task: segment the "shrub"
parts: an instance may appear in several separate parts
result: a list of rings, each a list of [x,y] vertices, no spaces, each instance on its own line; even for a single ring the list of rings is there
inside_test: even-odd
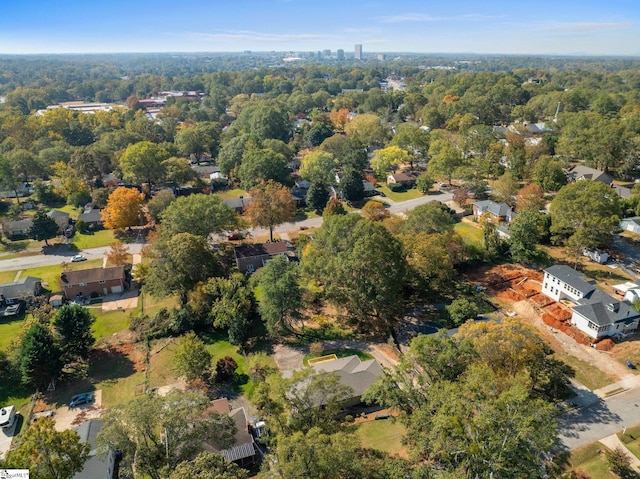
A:
[[[218,383],[230,381],[234,376],[238,366],[234,359],[229,356],[225,356],[217,361],[216,366],[216,377],[215,379]]]

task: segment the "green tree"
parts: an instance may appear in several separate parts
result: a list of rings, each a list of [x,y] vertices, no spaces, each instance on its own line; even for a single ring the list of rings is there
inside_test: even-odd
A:
[[[266,265],[258,271],[258,283],[261,289],[261,294],[258,304],[258,308],[261,316],[265,322],[270,335],[275,335],[280,331],[291,331],[294,322],[299,316],[299,310],[302,304],[302,297],[298,282],[299,278],[298,266],[294,263],[290,263],[284,256],[278,256],[268,261]]]
[[[91,328],[95,321],[95,318],[88,309],[77,305],[63,305],[56,313],[53,323],[54,329],[60,335],[59,345],[62,353],[62,357],[67,363],[78,359],[83,360],[87,360],[91,348],[95,342]]]
[[[166,208],[174,201],[176,197],[170,190],[164,189],[159,192],[148,202],[147,207],[150,216],[153,221],[157,222],[161,222],[161,215]]]
[[[433,233],[441,233],[453,231],[454,223],[455,225],[454,216],[455,212],[446,205],[438,201],[431,201],[425,204],[420,205],[407,213],[407,219],[404,224],[402,230],[408,233],[418,233],[422,232],[430,234]]]
[[[511,207],[516,203],[514,198],[519,189],[518,183],[510,172],[506,172],[493,183],[491,195],[494,200],[499,203],[505,203]]]
[[[427,166],[427,173],[431,176],[441,180],[446,181],[450,184],[454,174],[462,162],[462,154],[455,146],[445,139],[437,139],[430,144],[429,154],[431,157]]]
[[[346,124],[345,129],[348,136],[360,142],[367,147],[382,145],[387,137],[387,132],[383,126],[380,117],[374,114],[368,113],[364,114],[360,114]]]
[[[307,192],[306,199],[306,203],[313,208],[318,212],[322,212],[325,208],[330,197],[330,194],[326,185],[316,182],[312,182]]]
[[[27,236],[37,241],[44,241],[47,246],[49,245],[48,240],[58,236],[59,225],[53,219],[48,216],[44,210],[38,210],[32,218],[32,223],[27,232]]]
[[[609,243],[612,233],[619,223],[620,209],[618,198],[609,186],[603,183],[590,180],[580,180],[562,188],[551,203],[549,213],[551,220],[550,231],[554,240],[570,246],[576,256],[582,255],[582,248],[590,248],[600,246],[605,246]]]
[[[365,329],[377,329],[386,333],[390,332],[402,307],[401,302],[387,299],[401,297],[407,266],[401,244],[381,224],[367,221],[356,215],[332,215],[327,218],[311,243],[302,263],[307,276],[313,279],[323,286],[325,296],[331,303],[345,311],[347,315],[355,320]]]
[[[204,281],[220,272],[220,265],[210,248],[205,238],[188,233],[179,233],[167,239],[155,243],[152,252],[154,260],[150,266],[146,283],[146,287],[152,295],[159,297],[174,294],[179,294],[181,306],[187,304],[189,292],[199,283]]]
[[[257,185],[262,181],[267,181],[271,180],[283,184],[289,184],[290,176],[286,158],[281,154],[269,149],[252,148],[245,151],[242,158],[242,162],[237,170],[237,175],[241,182],[242,187],[247,190]]]
[[[270,105],[265,102],[257,102],[250,105],[243,109],[237,119],[233,124],[232,128],[240,130],[254,135],[261,140],[270,139],[278,139],[287,142],[291,135],[291,128],[287,112],[278,106]]]
[[[145,395],[125,403],[121,403],[110,408],[103,414],[103,426],[98,436],[97,440],[101,448],[109,448],[122,451],[123,459],[120,464],[121,474],[127,474],[133,477],[147,476],[153,479],[160,479],[166,477],[181,463],[194,460],[203,450],[203,443],[220,448],[226,448],[233,444],[233,435],[236,431],[231,419],[226,415],[220,415],[210,409],[210,402],[206,396],[195,393],[181,392],[172,392],[165,396],[153,395]]]
[[[238,219],[233,210],[224,204],[220,197],[216,195],[193,194],[188,196],[179,197],[169,203],[160,216],[163,227],[163,232],[167,237],[182,233],[189,233],[206,238],[211,234],[237,229]]]
[[[434,181],[432,177],[426,172],[419,175],[416,179],[416,188],[424,194],[426,194],[432,189]]]
[[[323,212],[323,219],[325,220],[333,215],[346,215],[347,213],[341,201],[337,198],[331,198],[327,203],[325,208]]]
[[[176,351],[173,362],[173,366],[177,374],[183,377],[188,381],[192,381],[203,376],[210,371],[212,358],[211,354],[206,348],[204,344],[193,332],[189,332],[178,340]]]
[[[90,444],[81,442],[78,432],[71,430],[57,431],[52,418],[41,418],[24,431],[21,435],[18,446],[8,452],[5,460],[4,467],[20,469],[29,468],[30,477],[38,479],[71,479],[82,469],[90,451]]]
[[[186,478],[197,479],[248,479],[248,471],[241,468],[233,462],[229,462],[221,455],[208,452],[202,452],[192,461],[186,461],[179,464],[171,473],[168,479],[182,479]]]
[[[218,163],[222,172],[228,175],[233,174],[234,175],[241,163],[250,135],[246,134],[232,137],[224,142],[220,150],[218,157]]]
[[[273,241],[273,228],[285,222],[292,222],[295,216],[296,208],[289,189],[275,181],[269,180],[270,181],[260,183],[249,191],[252,200],[245,209],[246,215],[254,226],[269,228],[270,236],[270,240]]]
[[[426,157],[429,150],[430,140],[430,136],[429,132],[411,123],[401,123],[396,128],[396,133],[390,143],[390,145],[395,145],[409,152],[410,156],[409,161],[413,170],[413,162],[417,159]]]
[[[421,289],[429,289],[444,292],[449,288],[455,275],[454,265],[455,261],[455,245],[462,246],[460,237],[451,233],[443,234],[435,234],[419,231],[406,233],[400,236],[406,255],[410,276],[416,286]]]
[[[61,356],[62,352],[56,344],[53,336],[47,327],[39,323],[34,323],[27,331],[21,341],[18,356],[18,362],[22,377],[23,383],[29,383],[39,388],[48,386],[49,382],[56,379],[61,372],[62,366]]]
[[[163,180],[165,174],[163,165],[163,161],[167,159],[171,156],[163,147],[155,143],[148,141],[142,141],[129,146],[125,150],[119,160],[119,166],[122,173],[125,178],[140,184],[144,182],[150,184],[155,184]]]
[[[200,122],[194,126],[182,129],[177,132],[175,138],[176,145],[181,154],[187,156],[194,154],[197,158],[201,158],[204,153],[208,153],[214,156],[217,154],[220,137],[222,130],[221,124],[215,122]]]
[[[304,138],[307,143],[313,147],[319,146],[323,141],[333,135],[333,130],[328,126],[323,123],[316,123],[304,134]]]
[[[459,326],[469,319],[475,319],[480,313],[480,309],[478,305],[475,301],[465,298],[456,298],[447,308],[447,313],[455,326]]]
[[[401,165],[405,163],[409,163],[411,157],[407,151],[397,146],[392,145],[386,148],[377,150],[376,151],[371,161],[371,166],[379,179],[385,179],[388,171],[395,171]]]
[[[184,158],[173,157],[162,161],[162,167],[165,172],[165,179],[166,183],[175,187],[183,185],[198,178],[198,177],[194,170],[192,169],[188,160]]]
[[[536,247],[543,234],[544,222],[544,216],[536,210],[532,209],[526,209],[518,213],[509,226],[509,238],[510,252],[513,260],[522,263],[528,263],[535,257],[536,251]]]
[[[343,171],[343,174],[339,184],[339,191],[343,199],[348,202],[358,203],[364,198],[364,193],[363,176],[361,172],[350,168]]]
[[[534,166],[532,176],[532,181],[542,187],[545,192],[554,192],[560,190],[563,186],[567,184],[567,177],[560,163],[550,157],[540,157]]]
[[[306,179],[313,183],[316,182],[326,185],[330,185],[335,183],[335,170],[337,163],[332,154],[321,150],[314,150],[304,156],[299,173],[301,177]]]

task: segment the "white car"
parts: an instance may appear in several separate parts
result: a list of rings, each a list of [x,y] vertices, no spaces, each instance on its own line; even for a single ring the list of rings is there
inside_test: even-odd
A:
[[[4,429],[10,429],[13,425],[16,419],[16,410],[15,406],[7,406],[9,407],[4,407],[0,409],[0,426]]]
[[[78,254],[73,257],[71,261],[74,262],[81,262],[86,260],[87,259],[84,255],[80,254]]]

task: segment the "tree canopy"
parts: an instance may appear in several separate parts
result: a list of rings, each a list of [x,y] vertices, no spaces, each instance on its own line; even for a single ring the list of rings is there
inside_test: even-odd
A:
[[[238,219],[233,210],[224,204],[220,197],[215,195],[194,194],[187,196],[179,197],[172,201],[168,205],[159,215],[162,222],[163,233],[168,237],[181,233],[189,233],[206,238],[213,233],[218,233],[236,229],[238,225]]]

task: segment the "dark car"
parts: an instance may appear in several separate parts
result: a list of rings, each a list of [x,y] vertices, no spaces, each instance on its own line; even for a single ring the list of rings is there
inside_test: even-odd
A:
[[[75,407],[92,402],[93,402],[94,398],[94,397],[93,393],[82,393],[84,394],[80,394],[73,396],[69,404],[70,409],[71,408]]]

